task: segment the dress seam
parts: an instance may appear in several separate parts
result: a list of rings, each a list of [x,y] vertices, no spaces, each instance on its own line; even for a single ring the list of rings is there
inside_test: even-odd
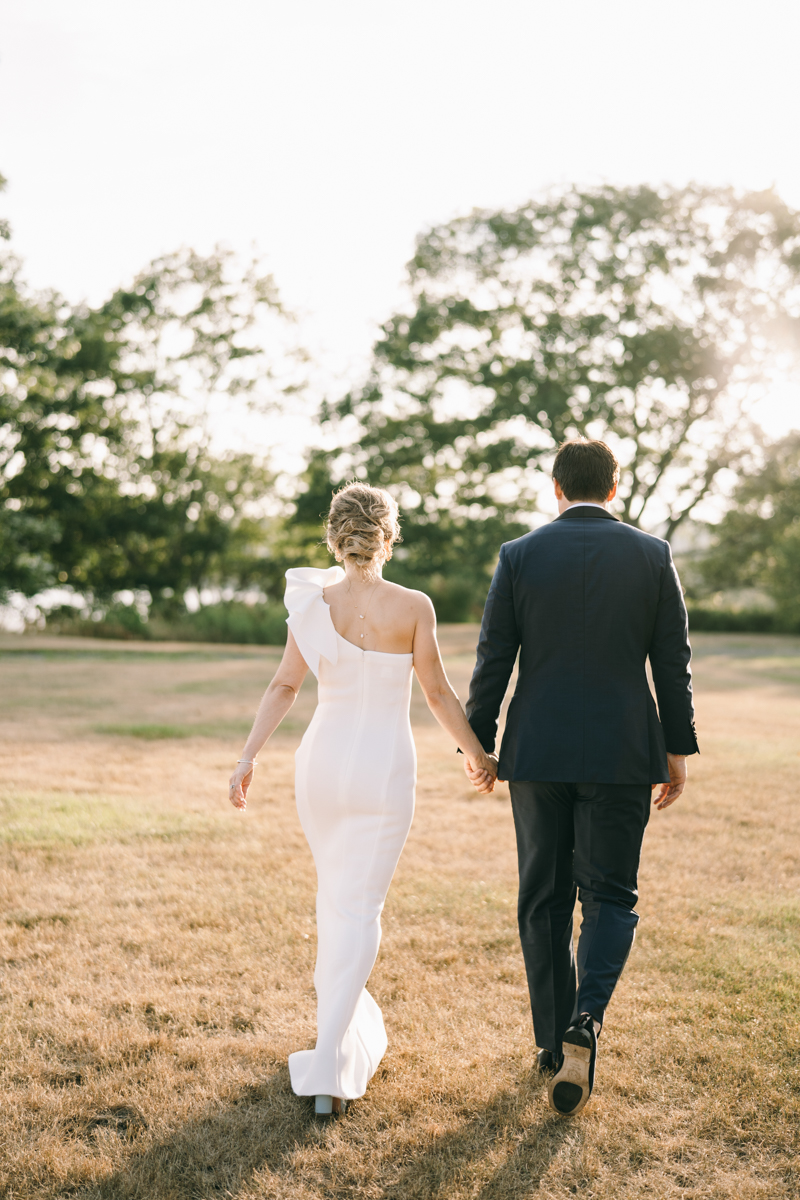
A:
[[[365,684],[366,662],[362,656],[359,663],[359,673],[360,689],[358,719],[350,744],[346,768],[342,776],[342,783],[339,795],[340,806],[344,806],[346,793],[351,790],[351,771],[355,748],[363,722],[365,707]],[[358,944],[352,960],[358,962],[363,947],[364,933],[364,922],[360,921],[358,929]],[[341,1039],[336,1043],[334,1068],[337,1081],[340,1080],[342,1042]],[[347,1008],[351,1006],[353,995],[353,983],[348,996]],[[350,1028],[355,1012],[354,1005],[351,1020],[344,1032],[344,1036]],[[370,859],[370,867],[374,863],[374,844]],[[337,894],[337,906],[341,905],[341,890]],[[340,889],[343,882],[340,877]]]
[[[396,752],[396,746],[393,739],[392,758],[386,775],[381,797],[381,812],[375,832],[369,857],[369,865],[363,876],[365,883],[361,895],[361,906],[363,911],[367,885],[376,857],[381,834],[385,825],[387,816],[386,807],[386,800],[391,780]],[[358,981],[353,979],[348,997],[347,1008],[352,1007],[352,1016],[345,1033],[351,1029],[358,1005],[371,974],[372,966],[368,975],[357,996],[353,994],[358,986]],[[363,720],[365,684],[365,678],[367,671],[367,660],[361,659],[361,701],[358,726],[354,740],[355,744]],[[359,922],[358,937],[358,948],[354,956],[354,961],[358,961],[362,951],[368,922],[362,918]],[[341,1041],[336,1048],[336,1075],[339,1079],[339,1057],[341,1050]],[[396,709],[393,731],[395,734],[400,711]],[[382,906],[378,913],[378,922],[382,911]]]

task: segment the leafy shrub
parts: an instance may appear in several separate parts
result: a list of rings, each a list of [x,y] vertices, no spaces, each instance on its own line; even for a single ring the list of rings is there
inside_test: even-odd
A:
[[[66,636],[107,638],[117,640],[148,639],[153,636],[149,623],[144,620],[134,606],[114,602],[103,614],[101,619],[94,618],[81,613],[70,605],[63,605],[49,611],[46,618],[46,631]]]
[[[283,645],[286,641],[286,612],[282,605],[270,604],[249,604],[239,601],[225,601],[202,607],[198,611],[184,616],[174,623],[167,623],[157,619],[150,622],[153,631],[151,635],[165,640],[195,641],[225,643]]]
[[[147,640],[276,645],[283,645],[286,641],[285,608],[276,604],[249,604],[239,601],[227,601],[206,606],[193,613],[186,613],[172,621],[159,616],[144,621],[134,606],[119,604],[111,605],[100,620],[75,615],[75,610],[61,609],[47,617],[47,630],[61,635],[128,640],[135,639]]]
[[[793,632],[775,611],[763,608],[739,609],[729,609],[691,606],[688,611],[690,632],[719,632],[768,633]]]

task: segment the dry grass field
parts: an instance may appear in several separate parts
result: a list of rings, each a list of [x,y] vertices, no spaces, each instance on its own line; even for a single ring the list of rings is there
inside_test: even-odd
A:
[[[293,752],[315,701],[309,686],[263,759],[248,812],[240,817],[226,804],[227,776],[279,652],[260,648],[140,646],[5,637],[0,643],[0,863],[2,887],[0,922],[0,1196],[15,1200],[144,1200],[373,1198],[377,1200],[554,1200],[579,1195],[589,1200],[757,1200],[800,1196],[800,984],[798,874],[800,863],[800,639],[705,634],[695,639],[701,757],[691,760],[690,789],[674,809],[653,816],[645,843],[639,937],[602,1034],[596,1094],[583,1115],[568,1121],[549,1113],[536,1072],[524,975],[516,935],[513,830],[506,792],[482,799],[470,790],[451,747],[415,697],[414,717],[420,762],[417,819],[387,903],[382,951],[370,985],[386,1016],[391,1047],[368,1092],[340,1121],[322,1124],[288,1086],[287,1053],[313,1043],[314,873],[293,808]],[[464,696],[476,632],[455,626],[443,632],[451,676]]]

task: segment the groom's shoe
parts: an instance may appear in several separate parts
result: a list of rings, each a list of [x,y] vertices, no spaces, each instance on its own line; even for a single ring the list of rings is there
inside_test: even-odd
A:
[[[562,1040],[563,1062],[548,1086],[548,1099],[551,1108],[561,1115],[576,1115],[585,1106],[593,1090],[597,1049],[597,1039],[592,1016],[583,1013],[567,1030]]]
[[[543,1049],[538,1051],[537,1058],[538,1069],[543,1073],[548,1074],[556,1073],[561,1067],[563,1060],[563,1055],[550,1050]]]

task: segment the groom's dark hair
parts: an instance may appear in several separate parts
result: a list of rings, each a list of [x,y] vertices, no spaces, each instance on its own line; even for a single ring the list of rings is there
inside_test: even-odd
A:
[[[580,438],[562,443],[556,455],[552,472],[554,480],[558,482],[565,497],[570,501],[591,501],[603,503],[619,478],[619,463],[610,448],[603,441]]]

